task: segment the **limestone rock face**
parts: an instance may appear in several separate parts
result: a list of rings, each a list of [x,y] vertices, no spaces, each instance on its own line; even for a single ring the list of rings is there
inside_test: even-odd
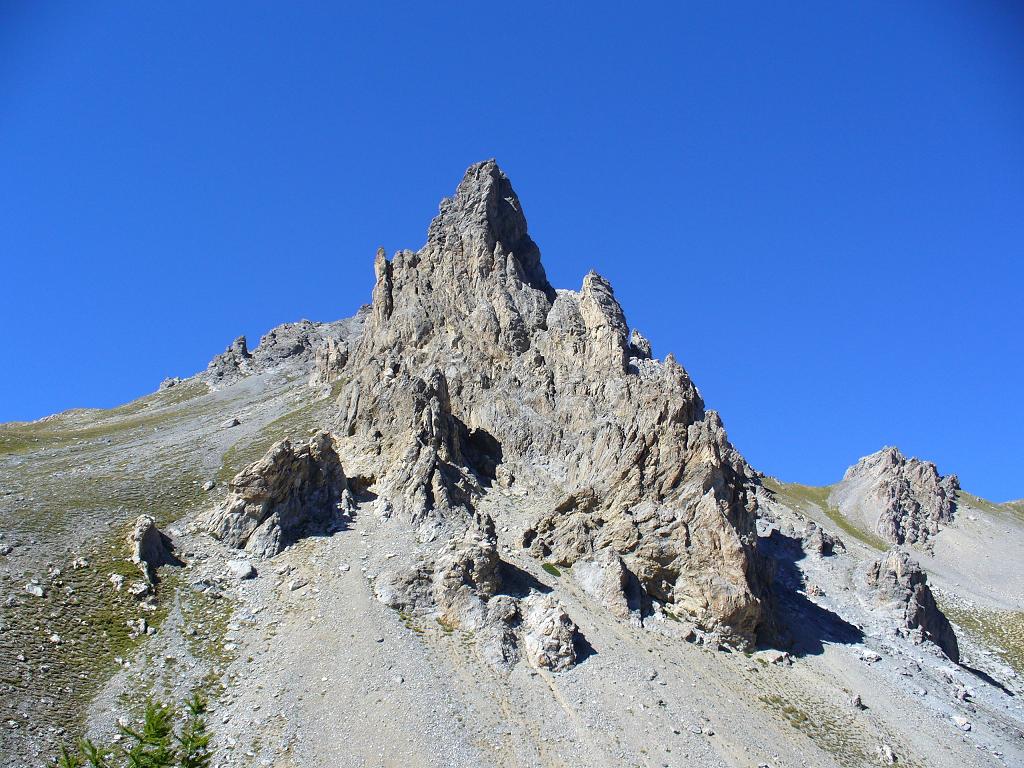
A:
[[[179,560],[173,555],[173,545],[169,537],[159,530],[153,517],[146,515],[139,515],[128,538],[132,561],[138,566],[149,584],[154,584],[157,579],[157,569],[164,565],[180,564]]]
[[[923,637],[939,646],[946,655],[955,662],[959,662],[959,652],[957,638],[947,618],[937,606],[927,582],[927,576],[906,551],[894,548],[883,557],[870,565],[867,574],[867,584],[874,592],[878,602],[891,608],[898,613],[905,628],[920,631]]]
[[[586,593],[603,605],[614,615],[623,619],[641,619],[642,606],[639,583],[613,549],[609,548],[594,556],[590,556],[577,560],[571,569],[573,577]]]
[[[898,449],[888,447],[861,460],[847,471],[843,479],[830,493],[830,501],[838,506],[843,514],[865,524],[891,543],[926,545],[942,526],[953,521],[959,484],[956,475],[941,476],[933,463],[903,456]]]
[[[535,594],[523,601],[525,633],[525,647],[528,660],[535,667],[552,671],[561,671],[569,668],[576,663],[576,655],[574,640],[577,628],[562,606],[551,596]]]
[[[470,528],[477,501],[492,483],[521,484],[537,490],[536,521],[522,542],[535,554],[568,565],[607,549],[621,558],[647,596],[690,613],[702,627],[740,641],[752,640],[765,614],[766,583],[756,545],[754,494],[748,490],[754,473],[730,444],[718,414],[707,410],[685,370],[670,356],[664,361],[649,359],[649,344],[639,335],[632,336],[610,284],[594,272],[585,276],[580,292],[554,290],[547,280],[536,244],[530,238],[520,201],[496,163],[489,161],[470,167],[452,199],[443,201],[420,252],[400,251],[389,261],[380,250],[375,261],[376,283],[365,329],[349,356],[336,429],[352,453],[367,457],[380,493],[426,537],[460,538]]]
[[[256,556],[271,557],[303,536],[330,530],[351,503],[346,479],[330,433],[318,432],[307,444],[296,447],[288,440],[276,443],[263,458],[239,472],[231,482],[228,498],[207,517],[204,527],[214,536],[234,548],[246,550]]]
[[[315,349],[313,368],[310,378],[310,386],[317,386],[329,384],[337,380],[348,361],[349,353],[349,347],[347,341],[328,337],[322,341],[320,345]]]

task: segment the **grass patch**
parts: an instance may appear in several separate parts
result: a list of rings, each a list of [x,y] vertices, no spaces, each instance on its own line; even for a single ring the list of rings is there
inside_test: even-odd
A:
[[[1011,516],[1024,523],[1024,500],[1001,503],[992,502],[960,489],[957,493],[956,501],[957,505],[968,506],[995,516]]]
[[[561,572],[554,564],[546,562],[542,564],[542,569],[549,574],[555,577],[561,577]]]
[[[766,478],[763,485],[789,507],[806,515],[808,507],[814,507],[826,516],[838,528],[848,535],[865,545],[881,552],[889,551],[890,545],[874,532],[864,530],[853,523],[827,501],[833,486],[816,487],[793,483],[784,483],[771,478]]]
[[[0,425],[0,455],[24,453],[45,448],[63,447],[76,441],[98,439],[133,430],[154,428],[176,416],[175,406],[207,393],[208,387],[200,382],[191,381],[143,397],[125,405],[110,409],[76,409],[33,422],[14,422]]]
[[[943,613],[975,641],[994,651],[1009,666],[1019,674],[1024,675],[1024,612],[983,608],[952,601],[942,595],[937,595],[937,600]]]
[[[0,649],[0,665],[4,670],[0,717],[21,722],[40,715],[74,733],[82,730],[87,704],[119,667],[116,659],[129,657],[145,638],[133,632],[128,623],[143,618],[150,627],[158,628],[165,619],[181,574],[174,568],[162,568],[156,606],[150,610],[130,595],[129,585],[141,579],[141,573],[128,558],[121,529],[84,553],[88,566],[53,570],[38,580],[48,589],[45,597],[37,598],[11,584],[17,601],[2,608],[2,622],[7,626]],[[118,592],[110,582],[111,573],[126,577],[124,587]]]
[[[798,705],[778,694],[772,693],[760,696],[759,700],[770,710],[780,716],[796,730],[805,735],[821,750],[835,756],[841,766],[874,766],[878,764],[876,751],[878,734],[868,733],[857,724],[857,716],[827,703],[810,700],[801,700]],[[900,753],[900,765],[917,766],[916,760]]]

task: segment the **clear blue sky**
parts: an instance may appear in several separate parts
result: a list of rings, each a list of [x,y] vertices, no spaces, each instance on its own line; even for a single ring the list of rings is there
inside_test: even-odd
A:
[[[283,321],[346,317],[370,297],[374,249],[419,248],[437,204],[473,161],[496,156],[518,190],[553,284],[576,289],[590,267],[610,278],[631,322],[653,340],[656,355],[674,352],[724,419],[734,444],[761,470],[796,482],[831,483],[857,458],[890,443],[959,474],[965,488],[998,500],[1024,496],[1024,265],[1024,12],[1016,2],[800,3],[670,3],[636,12],[624,4],[440,3],[379,4],[275,2],[7,2],[0,3],[0,263],[2,267],[0,420],[31,419],[73,406],[113,406],[153,390],[164,376],[194,373],[240,333],[251,340]]]

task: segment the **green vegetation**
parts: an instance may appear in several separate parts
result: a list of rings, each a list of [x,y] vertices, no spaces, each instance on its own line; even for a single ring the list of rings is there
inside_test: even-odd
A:
[[[0,455],[22,453],[47,448],[57,448],[67,446],[77,441],[96,439],[136,430],[154,428],[175,417],[176,411],[171,407],[207,393],[207,385],[197,382],[186,382],[170,389],[157,392],[113,409],[76,409],[34,422],[16,422],[0,425]]]
[[[1024,674],[1024,612],[982,608],[952,601],[942,594],[936,594],[938,605],[949,619],[955,623],[974,640],[998,653],[1002,660],[1019,674]]]
[[[872,532],[864,530],[849,520],[836,508],[829,503],[828,498],[833,486],[814,487],[795,483],[784,483],[771,478],[766,478],[763,485],[783,502],[795,510],[806,514],[808,506],[816,508],[826,515],[833,524],[849,536],[872,548],[882,552],[887,551],[890,547],[881,537]]]
[[[877,733],[867,733],[857,722],[857,715],[852,712],[842,710],[825,702],[803,699],[799,706],[788,699],[775,693],[759,696],[760,701],[787,721],[792,727],[805,735],[820,749],[835,756],[839,764],[844,766],[877,765],[877,757],[875,750]],[[901,753],[900,765],[915,766],[917,762]]]
[[[62,746],[58,763],[61,768],[165,768],[207,768],[211,764],[210,737],[205,723],[206,701],[195,693],[185,703],[186,712],[182,726],[176,732],[174,724],[179,715],[173,707],[151,700],[146,702],[142,728],[138,730],[124,726],[119,726],[120,735],[126,744],[115,743],[107,747],[98,746],[89,739],[82,739],[73,753]]]
[[[121,530],[84,554],[86,565],[51,572],[50,578],[40,580],[47,590],[44,598],[25,597],[5,607],[3,618],[8,627],[4,635],[5,646],[21,650],[21,658],[5,665],[4,680],[15,688],[51,702],[49,710],[54,720],[72,728],[81,726],[85,705],[120,666],[119,659],[128,658],[143,641],[139,620],[145,620],[145,626],[158,628],[167,617],[169,601],[166,596],[173,593],[181,576],[174,569],[162,568],[163,581],[159,587],[160,599],[153,607],[143,604],[130,594],[130,584],[141,580],[141,573],[129,559],[119,555],[125,533]],[[124,586],[117,591],[109,579],[113,575],[124,577]]]
[[[961,490],[957,494],[956,504],[972,507],[995,516],[1010,516],[1024,522],[1024,500],[1001,503],[995,503]]]
[[[543,570],[549,574],[555,577],[561,577],[561,572],[554,564],[545,562],[542,565]]]

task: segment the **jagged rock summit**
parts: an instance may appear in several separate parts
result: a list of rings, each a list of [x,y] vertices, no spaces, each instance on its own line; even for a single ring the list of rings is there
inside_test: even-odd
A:
[[[842,481],[831,491],[830,500],[845,515],[876,532],[890,543],[927,546],[943,525],[950,523],[954,517],[959,483],[956,475],[940,476],[934,463],[906,457],[895,447],[887,447],[864,458],[847,470]]]
[[[754,499],[746,488],[754,473],[729,443],[717,413],[707,410],[686,372],[671,356],[662,362],[651,358],[650,344],[638,333],[631,338],[625,316],[608,281],[591,271],[578,291],[554,290],[547,279],[520,202],[505,174],[492,159],[470,167],[453,197],[443,201],[421,251],[398,251],[390,260],[378,251],[373,299],[364,330],[339,376],[344,380],[335,430],[397,512],[425,531],[423,538],[459,537],[473,525],[475,507],[492,483],[528,490],[536,501],[530,519],[523,524],[523,545],[538,556],[566,565],[606,549],[619,555],[648,598],[691,616],[703,627],[740,641],[751,641],[765,618],[766,584],[755,546]]]

